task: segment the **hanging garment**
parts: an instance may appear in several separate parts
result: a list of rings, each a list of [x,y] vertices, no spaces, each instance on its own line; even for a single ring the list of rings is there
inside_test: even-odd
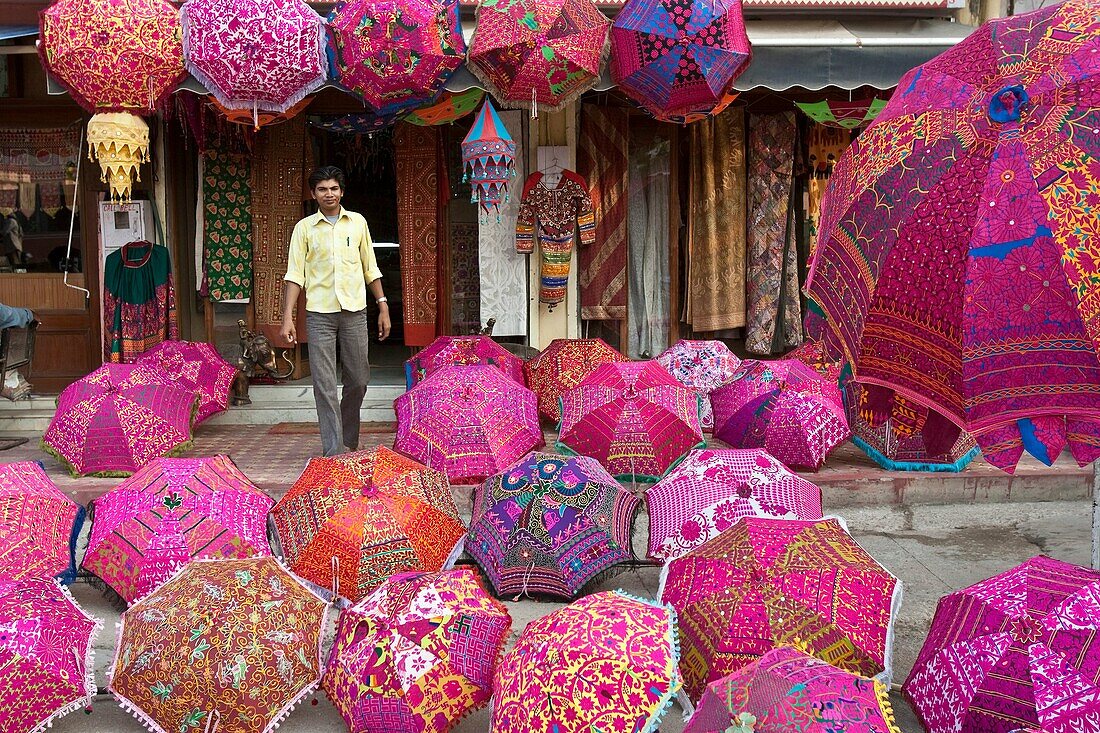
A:
[[[398,208],[398,227],[401,250],[401,265],[404,343],[409,346],[426,346],[442,331],[437,328],[438,304],[438,265],[437,252],[440,248],[441,224],[443,220],[440,203],[438,162],[441,142],[438,128],[399,123],[394,128],[393,142],[396,165]]]
[[[590,245],[594,242],[595,230],[592,203],[586,181],[574,171],[564,170],[556,186],[546,186],[543,172],[535,172],[525,182],[516,229],[516,251],[526,254],[534,252],[536,234],[541,249],[540,284],[540,302],[548,304],[551,310],[565,299],[575,232],[579,226],[581,246]]]
[[[232,154],[208,148],[201,156],[203,213],[202,228],[204,235],[205,279],[210,300],[219,302],[248,300],[252,291],[252,260],[251,161],[249,156]]]
[[[127,244],[107,256],[104,266],[104,307],[105,359],[113,363],[133,363],[142,353],[165,340],[178,340],[175,295],[170,257],[167,248],[143,240]]]
[[[651,359],[668,347],[670,282],[669,263],[669,207],[670,143],[666,140],[659,140],[650,145],[631,150],[629,170],[628,215],[629,256],[628,331],[628,356],[633,359]]]
[[[806,214],[809,227],[809,252],[808,261],[812,258],[816,245],[820,215],[820,208],[833,168],[851,142],[851,131],[815,123],[810,130],[808,144],[809,167],[810,177],[806,200]]]

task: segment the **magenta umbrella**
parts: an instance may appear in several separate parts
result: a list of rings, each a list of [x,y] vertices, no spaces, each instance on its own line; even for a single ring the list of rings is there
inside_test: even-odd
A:
[[[146,365],[167,375],[170,381],[198,395],[199,403],[195,424],[199,424],[208,418],[227,409],[233,384],[237,376],[237,370],[219,355],[215,348],[206,342],[164,341],[142,355],[137,363]]]
[[[524,386],[524,361],[484,334],[472,336],[440,336],[405,363],[407,390],[444,366],[459,365],[484,364],[495,366],[519,384]]]
[[[38,461],[22,461],[0,465],[0,576],[12,579],[58,577],[63,583],[71,583],[76,576],[75,549],[86,511],[57,488]]]
[[[715,340],[686,340],[682,339],[656,357],[657,361],[668,370],[673,377],[697,393],[701,397],[702,415],[701,419],[703,430],[708,431],[714,428],[713,412],[710,399],[710,393],[733,378],[741,363],[741,359],[732,353],[723,342]]]

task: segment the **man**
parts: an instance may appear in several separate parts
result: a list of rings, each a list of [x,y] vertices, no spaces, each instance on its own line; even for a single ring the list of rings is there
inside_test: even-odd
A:
[[[361,408],[369,379],[368,350],[369,330],[366,295],[368,288],[379,307],[378,334],[382,340],[388,337],[391,327],[387,299],[383,293],[381,278],[366,221],[360,214],[348,211],[340,205],[346,184],[343,172],[330,165],[313,170],[308,179],[312,197],[318,204],[318,212],[297,222],[291,237],[281,336],[289,343],[297,342],[293,311],[302,288],[306,295],[306,324],[309,336],[309,352],[316,405],[324,455],[329,456],[358,449]],[[336,354],[338,342],[344,385],[338,405]]]

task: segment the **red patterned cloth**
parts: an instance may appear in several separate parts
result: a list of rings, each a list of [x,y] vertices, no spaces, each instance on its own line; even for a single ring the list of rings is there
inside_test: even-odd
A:
[[[439,193],[438,151],[441,143],[438,128],[399,123],[394,129],[393,141],[396,164],[398,203],[398,229],[400,238],[404,341],[407,346],[425,346],[438,335],[438,266],[437,257],[440,222],[444,221]]]
[[[524,185],[516,232],[516,251],[527,255],[534,251],[536,236],[541,250],[541,267],[540,302],[549,304],[551,309],[565,299],[575,232],[579,225],[581,246],[594,243],[595,231],[592,203],[586,181],[576,172],[565,170],[555,186],[546,186],[543,172],[536,172],[529,177]]]

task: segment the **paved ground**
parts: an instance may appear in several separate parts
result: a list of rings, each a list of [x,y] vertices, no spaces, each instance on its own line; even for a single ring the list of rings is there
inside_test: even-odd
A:
[[[1053,472],[1028,463],[1013,480],[980,465],[960,477],[926,477],[922,480],[879,471],[848,450],[815,478],[825,487],[826,511],[844,516],[857,540],[905,583],[905,596],[898,622],[894,661],[896,682],[903,681],[920,647],[939,597],[1010,567],[1040,552],[1074,563],[1089,562],[1090,505],[1086,497],[1092,474],[1059,463]],[[315,434],[271,434],[266,426],[200,429],[194,454],[230,453],[245,472],[273,496],[280,496],[318,446]],[[139,732],[142,728],[107,696],[100,696],[91,715],[72,714],[53,727],[59,733]],[[97,590],[78,581],[73,595],[92,612],[108,620],[98,644],[97,679],[104,686],[118,615]],[[316,705],[306,702],[283,723],[279,733],[341,732],[342,722],[325,697],[318,694]],[[657,588],[657,568],[643,568],[620,575],[595,590],[620,587],[634,594],[653,597]],[[118,480],[68,479],[52,461],[45,459],[51,475],[80,501],[86,501],[116,484]],[[562,605],[525,600],[507,603],[514,619],[513,640],[528,622]],[[892,695],[899,725],[905,733],[921,731],[906,703],[896,694]],[[457,733],[489,731],[487,710],[468,717],[457,729]],[[4,461],[43,457],[30,444],[0,454]],[[379,425],[363,438],[370,443],[390,443],[393,435]],[[683,723],[675,706],[660,729],[669,733],[682,730]],[[645,544],[645,517],[641,517],[635,539],[636,552],[641,555]],[[468,505],[468,492],[460,487],[455,492],[460,505]]]

